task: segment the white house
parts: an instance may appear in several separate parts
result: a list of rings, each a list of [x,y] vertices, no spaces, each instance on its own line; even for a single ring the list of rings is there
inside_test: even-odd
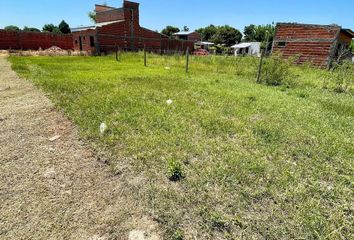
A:
[[[246,43],[242,43],[231,46],[232,49],[234,49],[235,56],[242,55],[260,56],[261,52],[261,43],[259,42],[244,42]]]

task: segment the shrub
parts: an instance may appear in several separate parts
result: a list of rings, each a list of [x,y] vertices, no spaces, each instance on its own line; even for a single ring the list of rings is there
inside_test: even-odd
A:
[[[340,63],[335,65],[330,72],[324,76],[324,88],[328,88],[340,93],[344,93],[353,90],[354,78],[354,67],[353,63],[349,60],[345,60]]]
[[[171,237],[171,240],[182,240],[184,239],[184,235],[181,229],[177,229],[173,234]]]
[[[262,71],[260,82],[271,86],[277,86],[285,84],[288,85],[292,85],[292,81],[294,77],[291,71],[291,60],[284,60],[280,55],[274,54],[274,55],[266,59],[263,66]]]
[[[182,166],[180,162],[174,160],[170,160],[168,163],[168,176],[171,181],[179,181],[184,178],[184,176]]]

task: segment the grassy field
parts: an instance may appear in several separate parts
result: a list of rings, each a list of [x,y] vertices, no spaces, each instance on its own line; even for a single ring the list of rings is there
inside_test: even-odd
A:
[[[190,74],[184,73],[184,58],[177,56],[164,57],[153,55],[148,55],[148,67],[144,67],[142,54],[123,54],[121,62],[116,62],[114,57],[11,57],[12,66],[20,75],[32,81],[46,92],[60,109],[64,110],[68,117],[79,126],[82,136],[93,143],[97,149],[111,153],[110,164],[112,171],[118,174],[128,170],[135,177],[134,184],[127,186],[134,197],[159,224],[167,239],[354,239],[354,97],[353,92],[339,93],[323,88],[326,71],[308,67],[290,67],[291,77],[289,84],[274,87],[255,83],[257,59],[224,57],[191,58]],[[109,129],[102,135],[98,129],[104,121]],[[172,100],[172,104],[167,104],[166,100]]]

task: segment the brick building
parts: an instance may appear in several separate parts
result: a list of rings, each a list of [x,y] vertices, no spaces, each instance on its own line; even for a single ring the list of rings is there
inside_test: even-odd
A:
[[[311,62],[318,66],[325,67],[329,67],[341,49],[349,48],[351,44],[352,38],[354,38],[354,32],[348,29],[344,29],[336,25],[317,25],[309,24],[287,23],[278,23],[276,27],[276,32],[273,44],[273,52],[280,52],[284,57],[299,56],[298,63]]]
[[[139,3],[124,1],[122,9],[108,6],[98,5],[95,6],[96,18],[96,25],[72,29],[74,45],[74,49],[98,53],[112,52],[118,47],[121,49],[134,51],[143,49],[145,46],[148,51],[185,51],[188,46],[191,51],[194,47],[194,41],[171,39],[167,36],[145,28],[140,26],[139,15]]]
[[[200,33],[196,32],[180,32],[172,35],[177,39],[182,40],[187,40],[197,42],[202,40],[201,35]]]

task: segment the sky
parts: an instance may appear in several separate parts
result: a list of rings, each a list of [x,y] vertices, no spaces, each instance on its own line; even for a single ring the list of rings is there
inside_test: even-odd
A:
[[[354,15],[352,15],[354,8],[350,1],[346,0],[266,0],[256,0],[250,1],[242,0],[219,0],[215,1],[199,0],[137,0],[140,4],[140,25],[153,30],[161,30],[167,25],[171,25],[179,27],[187,26],[192,30],[212,24],[217,25],[223,25],[228,24],[242,31],[245,26],[252,24],[268,24],[280,22],[292,22],[318,24],[338,24],[345,28],[349,28],[354,29]],[[72,27],[85,26],[92,24],[86,14],[93,9],[95,3],[100,4],[107,2],[108,5],[121,8],[123,0],[8,0],[0,0],[0,29],[8,25],[15,25],[21,28],[25,26],[40,28],[45,24],[50,23],[57,24],[64,19]]]

